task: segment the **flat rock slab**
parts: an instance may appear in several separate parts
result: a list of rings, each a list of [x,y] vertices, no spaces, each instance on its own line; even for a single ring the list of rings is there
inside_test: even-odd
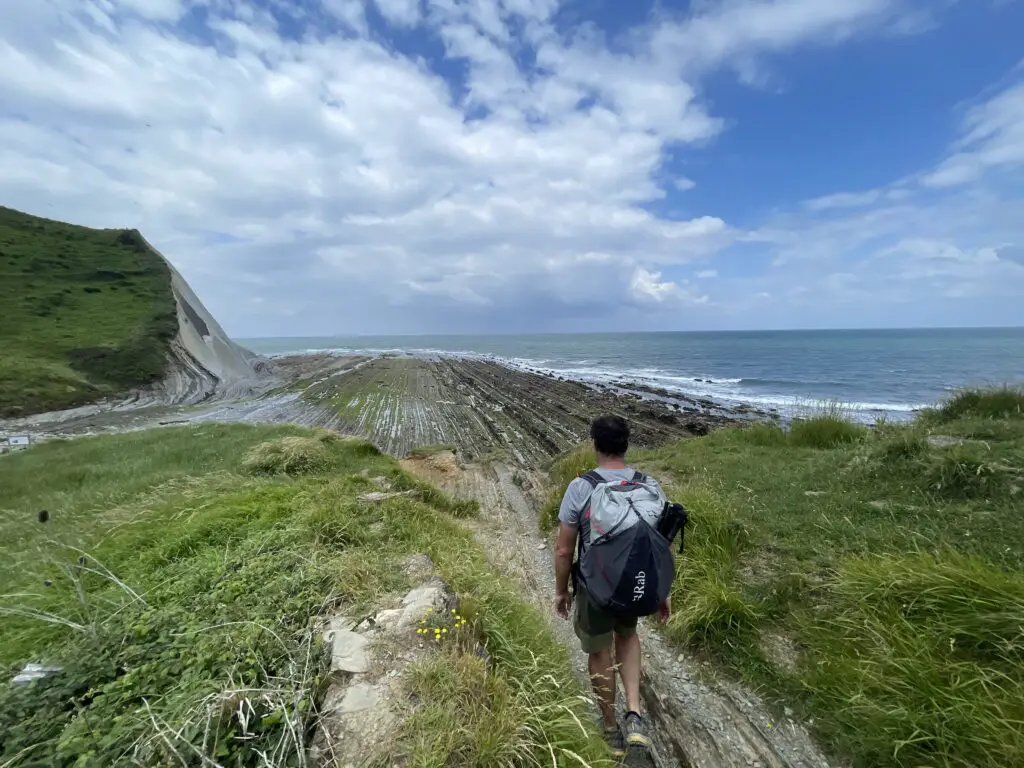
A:
[[[368,683],[360,682],[352,685],[347,689],[335,712],[339,714],[345,714],[363,711],[375,707],[379,700],[379,695],[376,687]]]
[[[331,671],[340,671],[355,674],[365,673],[369,667],[367,648],[369,642],[367,638],[355,632],[336,626],[346,621],[343,616],[332,620],[325,639],[330,643],[331,653]]]

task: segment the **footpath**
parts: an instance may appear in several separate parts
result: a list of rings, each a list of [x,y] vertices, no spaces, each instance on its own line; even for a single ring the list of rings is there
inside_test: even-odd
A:
[[[775,718],[756,695],[719,676],[710,668],[667,646],[653,625],[642,621],[640,628],[643,651],[642,696],[655,747],[650,759],[629,758],[631,766],[706,768],[832,768],[831,764],[816,746],[804,726],[786,716]],[[571,651],[576,673],[589,689],[586,660],[569,622],[558,620],[550,609],[554,595],[553,542],[540,536],[537,515],[548,480],[542,471],[520,469],[502,463],[478,464],[461,462],[448,451],[402,461],[404,468],[459,498],[476,500],[481,506],[480,520],[468,521],[495,569],[521,583],[523,598],[546,610],[552,630]]]

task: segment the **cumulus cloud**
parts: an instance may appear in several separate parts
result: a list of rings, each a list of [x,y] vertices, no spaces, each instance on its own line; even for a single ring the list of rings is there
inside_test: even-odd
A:
[[[642,268],[637,268],[631,281],[630,288],[633,299],[642,304],[677,304],[681,303],[700,304],[706,304],[709,300],[708,295],[694,296],[682,283],[663,280],[661,273],[656,271],[652,272]]]
[[[697,313],[729,312],[717,291],[786,295],[768,276],[743,285],[718,279],[715,297],[692,292],[682,274],[755,243],[796,264],[809,253],[840,255],[860,241],[857,226],[897,241],[908,237],[900,189],[832,195],[746,233],[710,210],[687,217],[661,213],[660,202],[695,183],[665,171],[666,155],[679,146],[699,152],[727,128],[701,91],[705,76],[720,68],[749,71],[765,55],[894,28],[910,5],[899,0],[735,0],[699,4],[685,17],[660,15],[613,41],[588,23],[572,24],[557,0],[318,0],[303,4],[262,0],[52,0],[19,5],[0,31],[0,203],[93,226],[137,226],[181,269],[232,334],[255,335],[414,331],[595,329],[674,322],[672,312],[687,304]],[[1016,95],[979,107],[965,118],[964,135],[946,162],[979,170],[1014,163]],[[963,244],[940,228],[932,235],[974,254],[1022,242],[1008,225],[993,243]],[[813,214],[863,213],[846,221],[818,221]]]

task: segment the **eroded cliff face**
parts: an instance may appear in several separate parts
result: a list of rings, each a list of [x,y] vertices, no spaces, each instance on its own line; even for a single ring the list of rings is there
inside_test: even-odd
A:
[[[149,392],[149,399],[174,404],[196,403],[213,398],[231,398],[248,396],[264,390],[273,384],[271,363],[231,341],[218,322],[209,312],[183,277],[150,243],[151,249],[167,262],[178,315],[178,334],[170,345],[168,366],[164,379]]]

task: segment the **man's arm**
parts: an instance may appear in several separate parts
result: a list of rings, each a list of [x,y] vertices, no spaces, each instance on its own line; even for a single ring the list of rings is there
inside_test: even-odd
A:
[[[555,554],[556,593],[568,593],[570,571],[575,552],[578,533],[578,526],[573,526],[560,522],[556,541]]]
[[[569,589],[569,580],[579,527],[575,525],[569,525],[563,522],[559,522],[555,551],[555,559],[556,597],[555,604],[556,612],[564,618],[568,618],[568,610],[570,602]]]

